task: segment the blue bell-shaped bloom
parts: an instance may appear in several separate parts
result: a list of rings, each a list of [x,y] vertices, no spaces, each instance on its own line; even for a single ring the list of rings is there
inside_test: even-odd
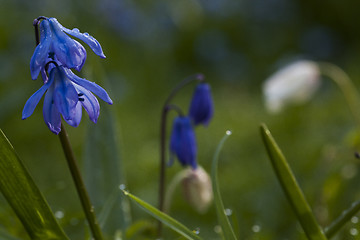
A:
[[[36,48],[30,62],[30,68],[32,79],[36,79],[40,72],[42,71],[49,60],[58,61],[66,68],[73,68],[80,71],[86,60],[86,50],[79,42],[69,37],[67,34],[71,35],[85,42],[94,52],[96,54],[102,58],[106,58],[99,43],[96,39],[87,33],[82,33],[76,28],[71,30],[64,27],[58,22],[56,18],[46,18],[40,22],[40,43]]]
[[[198,84],[194,92],[190,106],[189,113],[189,115],[195,125],[201,124],[206,125],[208,125],[212,117],[214,112],[212,96],[211,95],[211,88],[209,84],[205,83],[201,83],[199,84]]]
[[[170,140],[170,144],[171,162],[174,155],[175,155],[183,166],[190,166],[194,169],[198,168],[197,167],[196,156],[197,158],[197,150],[195,134],[189,117],[180,116],[174,119],[172,131]]]
[[[96,84],[85,79],[83,79],[77,76],[69,69],[63,66],[55,66],[55,65],[51,68],[48,81],[36,92],[29,98],[24,107],[22,115],[22,119],[25,119],[31,115],[39,102],[42,96],[46,92],[44,101],[43,112],[44,119],[47,126],[53,133],[58,134],[61,129],[61,114],[66,122],[73,127],[77,127],[81,121],[82,113],[82,106],[86,110],[89,116],[90,120],[96,123],[99,116],[100,107],[97,98],[92,93],[96,95],[106,102],[112,105],[112,101],[106,91]]]

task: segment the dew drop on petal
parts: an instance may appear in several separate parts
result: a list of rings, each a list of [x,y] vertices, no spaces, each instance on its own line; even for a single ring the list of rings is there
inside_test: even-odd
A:
[[[355,224],[358,223],[359,220],[357,216],[355,216],[351,218],[351,222]]]
[[[55,213],[55,217],[58,219],[62,219],[64,217],[64,213],[63,212],[59,210],[60,211],[56,211]]]
[[[349,231],[352,236],[358,235],[358,230],[355,228],[351,228],[350,231]]]
[[[84,34],[85,36],[89,36],[89,35],[86,31]]]
[[[226,209],[224,210],[225,212],[226,217],[227,216],[231,216],[232,214],[232,210],[230,209]]]
[[[261,231],[261,227],[258,225],[253,225],[252,227],[252,231],[255,233],[257,233]]]
[[[232,131],[228,130],[226,131],[226,135],[231,135],[232,133]]]
[[[72,31],[76,32],[80,32],[78,28],[73,28]]]

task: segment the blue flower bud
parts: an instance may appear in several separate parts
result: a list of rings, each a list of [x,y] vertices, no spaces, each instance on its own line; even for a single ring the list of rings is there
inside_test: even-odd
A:
[[[196,125],[200,124],[207,125],[208,125],[213,115],[214,110],[213,107],[213,102],[211,94],[211,88],[209,84],[205,83],[201,83],[199,84],[198,84],[194,92],[189,111],[189,116],[192,120],[195,126]]]
[[[171,160],[175,154],[177,158],[183,166],[190,166],[194,169],[198,168],[196,160],[197,150],[195,134],[191,122],[190,118],[188,117],[179,116],[174,119],[172,131],[170,141],[170,146]]]

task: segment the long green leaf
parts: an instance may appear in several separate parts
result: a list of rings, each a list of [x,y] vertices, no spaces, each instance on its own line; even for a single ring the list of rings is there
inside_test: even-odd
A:
[[[46,201],[37,187],[29,173],[16,154],[14,149],[2,131],[0,129],[0,189],[6,199],[22,223],[31,238],[37,240],[48,240],[53,239],[64,240],[68,238],[58,224]]]
[[[330,238],[341,229],[341,227],[345,225],[348,221],[360,211],[360,201],[356,201],[358,202],[354,202],[349,209],[343,211],[341,215],[336,219],[327,227],[325,229],[325,233],[328,238]]]
[[[223,239],[229,240],[233,240],[237,239],[233,229],[228,218],[225,213],[225,211],[220,192],[218,181],[218,175],[217,171],[218,167],[218,162],[219,154],[227,138],[231,135],[231,131],[227,131],[225,136],[223,137],[218,146],[215,153],[213,158],[211,175],[212,179],[212,183],[214,194],[214,199],[217,213],[218,219],[220,226],[221,226]]]
[[[274,170],[283,190],[301,225],[308,238],[311,240],[326,240],[327,238],[319,225],[316,220],[313,214],[309,205],[306,200],[304,195],[295,178],[285,158],[280,149],[276,143],[267,127],[263,124],[260,128],[261,135]]]
[[[187,239],[196,239],[200,240],[201,238],[193,231],[192,231],[182,224],[168,215],[160,211],[154,207],[135,196],[124,190],[122,190],[124,194],[128,196],[133,201],[139,205],[141,207],[147,212],[154,217],[172,229]]]

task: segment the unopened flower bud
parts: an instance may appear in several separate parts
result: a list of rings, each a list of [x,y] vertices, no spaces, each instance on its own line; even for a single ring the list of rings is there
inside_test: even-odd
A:
[[[288,65],[276,72],[266,80],[263,86],[263,92],[265,96],[265,104],[270,113],[276,113],[281,111],[283,107],[289,103],[302,103],[310,99],[313,95],[320,85],[320,71],[318,66],[315,62],[306,60],[300,60]]]
[[[201,167],[199,166],[195,169],[189,168],[183,171],[186,171],[185,176],[182,180],[182,184],[184,196],[191,206],[195,208],[199,213],[205,213],[210,205],[213,199],[213,194],[211,180],[207,172]]]

